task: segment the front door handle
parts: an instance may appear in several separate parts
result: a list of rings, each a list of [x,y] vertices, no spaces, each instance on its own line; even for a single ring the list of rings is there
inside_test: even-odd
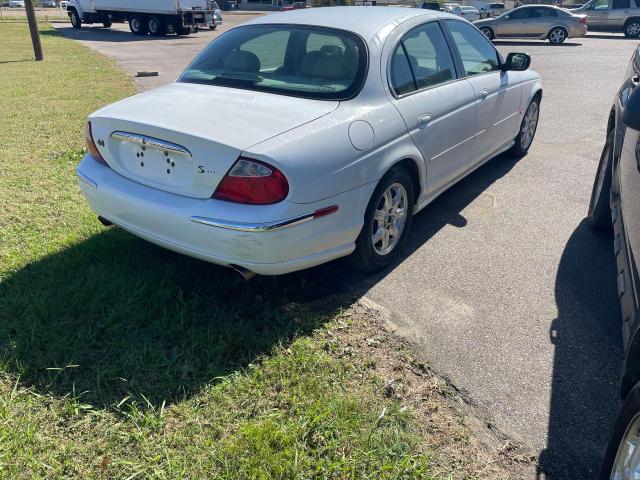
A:
[[[480,91],[480,95],[482,99],[484,99],[488,96],[489,92],[488,89],[485,88]]]
[[[418,117],[418,124],[419,128],[425,128],[430,122],[432,118],[432,114],[423,114]]]

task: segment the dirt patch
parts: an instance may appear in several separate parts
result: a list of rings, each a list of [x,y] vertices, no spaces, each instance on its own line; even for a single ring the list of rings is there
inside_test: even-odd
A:
[[[339,349],[339,354],[351,356],[357,368],[352,382],[361,382],[381,379],[380,394],[396,399],[412,411],[414,428],[421,441],[421,447],[425,453],[433,456],[437,473],[445,475],[451,472],[456,472],[452,478],[513,479],[532,478],[535,472],[535,455],[524,447],[495,428],[488,412],[474,402],[466,395],[415,355],[410,344],[395,334],[395,328],[386,311],[367,299],[362,297],[337,317],[337,326],[329,327],[323,335]]]

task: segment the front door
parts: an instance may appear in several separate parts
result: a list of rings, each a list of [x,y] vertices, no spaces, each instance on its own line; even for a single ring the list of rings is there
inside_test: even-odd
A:
[[[539,37],[548,33],[552,27],[557,25],[558,21],[558,14],[557,10],[547,7],[540,6],[532,8],[532,10],[528,27],[528,34],[531,36]]]
[[[395,96],[393,102],[400,113],[415,144],[420,149],[427,166],[428,191],[433,192],[444,186],[469,166],[474,134],[475,114],[475,92],[466,80],[458,80],[453,58],[441,27],[438,21],[430,21],[411,30],[403,36],[393,51],[390,65],[389,80]]]
[[[501,18],[496,26],[496,34],[500,37],[512,37],[521,38],[527,36],[529,17],[531,9],[527,7],[523,8],[519,8],[514,10],[506,16]]]
[[[609,25],[609,15],[610,11],[609,6],[609,0],[594,0],[585,8],[588,18],[588,26],[599,28],[606,27]]]
[[[510,75],[517,75],[517,72],[503,72],[499,67],[501,62],[497,51],[490,41],[476,29],[467,23],[454,20],[445,20],[463,65],[468,82],[472,85],[476,96],[476,130],[472,152],[473,163],[482,161],[513,140],[517,132],[522,87],[520,82],[509,82]]]

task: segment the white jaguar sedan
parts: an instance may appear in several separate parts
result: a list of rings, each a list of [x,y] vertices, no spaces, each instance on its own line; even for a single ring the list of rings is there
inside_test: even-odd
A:
[[[116,224],[137,236],[178,252],[235,269],[247,276],[282,274],[350,255],[356,267],[369,271],[385,268],[395,259],[409,235],[413,216],[447,188],[496,155],[511,149],[516,156],[527,153],[535,134],[542,91],[539,76],[528,69],[531,58],[518,52],[503,59],[486,37],[465,20],[450,14],[415,9],[371,7],[335,7],[307,9],[265,16],[223,33],[202,51],[175,83],[113,104],[92,114],[87,125],[88,153],[77,168],[80,185],[91,206],[105,224]]]

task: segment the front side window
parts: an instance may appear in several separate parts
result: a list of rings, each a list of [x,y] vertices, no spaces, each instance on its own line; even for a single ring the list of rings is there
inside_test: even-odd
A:
[[[350,98],[357,94],[364,80],[367,68],[367,58],[366,47],[360,38],[348,32],[322,27],[283,25],[252,25],[231,30],[216,39],[198,55],[179,78],[179,82],[204,84],[267,92],[308,98],[342,100]]]
[[[414,29],[405,35],[397,46],[392,56],[391,67],[391,81],[393,89],[398,96],[416,90],[424,89],[455,79],[455,71],[452,57],[442,30],[437,22],[430,22]]]
[[[523,8],[521,9],[517,9],[512,12],[508,14],[510,20],[520,20],[524,19],[529,18],[532,11],[532,9],[528,8]]]
[[[609,0],[595,0],[588,5],[587,9],[592,10],[605,10],[609,8]]]
[[[458,51],[467,75],[476,75],[496,70],[500,64],[500,58],[496,50],[486,37],[480,32],[469,24],[458,21],[450,20],[445,20],[449,29],[456,47]]]

